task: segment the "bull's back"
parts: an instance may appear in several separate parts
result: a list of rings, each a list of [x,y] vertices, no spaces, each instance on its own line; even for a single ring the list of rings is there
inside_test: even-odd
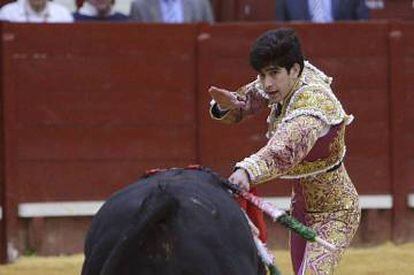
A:
[[[221,186],[217,177],[207,171],[175,169],[153,175],[123,189],[111,197],[99,211],[94,219],[87,237],[85,248],[85,260],[82,275],[137,274],[257,274],[258,258],[249,227],[242,212],[226,190]]]

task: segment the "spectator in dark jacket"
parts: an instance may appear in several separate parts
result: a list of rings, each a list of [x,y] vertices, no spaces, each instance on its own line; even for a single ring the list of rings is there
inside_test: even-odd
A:
[[[162,23],[184,23],[207,22],[211,23],[214,22],[214,18],[211,5],[210,0],[138,0],[134,0],[131,4],[130,16],[132,21],[151,23],[157,22]]]
[[[365,20],[369,19],[369,10],[364,0],[276,0],[276,19],[279,21],[309,21],[317,23],[327,23],[335,21],[354,20]]]
[[[115,0],[86,0],[76,13],[74,15],[75,21],[128,21],[129,17],[119,12],[113,11],[113,5],[115,4]]]

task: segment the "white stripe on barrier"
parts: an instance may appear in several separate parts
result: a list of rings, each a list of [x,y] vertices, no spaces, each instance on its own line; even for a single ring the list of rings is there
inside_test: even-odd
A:
[[[36,217],[54,217],[77,216],[93,216],[99,209],[103,205],[104,201],[74,201],[70,202],[59,202],[25,203],[19,204],[18,209],[18,216],[23,218]]]
[[[392,209],[393,203],[393,199],[392,195],[360,195],[360,200],[361,208],[364,209]]]
[[[70,202],[46,202],[22,203],[18,205],[18,216],[22,218],[41,217],[54,217],[77,216],[94,216],[98,210],[103,205],[104,201],[72,201]],[[360,195],[361,209],[392,209],[393,199],[391,195]],[[272,203],[279,208],[286,210],[290,208],[290,197],[264,197],[264,199]],[[409,194],[407,200],[408,205],[410,208],[414,208],[414,194]],[[2,219],[2,209],[0,206],[0,219]]]
[[[407,200],[408,205],[410,208],[414,208],[414,194],[409,194]]]
[[[99,209],[103,205],[104,201],[73,201],[71,202],[47,202],[25,203],[18,204],[18,216],[22,218],[41,217],[54,217],[77,216],[94,216]],[[392,209],[393,199],[391,195],[360,195],[361,209]],[[279,208],[286,210],[290,208],[290,197],[264,197],[264,199],[272,203]],[[408,197],[408,206],[414,209],[414,194],[410,194]],[[2,210],[0,206],[0,220],[2,217]]]

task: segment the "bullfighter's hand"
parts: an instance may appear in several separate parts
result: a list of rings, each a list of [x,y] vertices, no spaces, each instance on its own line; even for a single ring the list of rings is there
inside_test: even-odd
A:
[[[238,100],[236,95],[233,93],[225,89],[220,88],[213,86],[211,86],[208,91],[212,97],[216,102],[221,110],[229,110],[237,108],[245,107],[245,102]]]
[[[232,183],[237,185],[241,187],[243,190],[247,191],[251,190],[250,189],[249,177],[247,173],[244,169],[238,169],[232,173],[228,180]]]

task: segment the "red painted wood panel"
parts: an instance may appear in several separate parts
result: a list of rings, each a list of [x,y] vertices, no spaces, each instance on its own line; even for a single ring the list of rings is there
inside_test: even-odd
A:
[[[61,60],[70,59],[77,54],[82,54],[86,59],[102,57],[108,58],[117,56],[121,57],[136,58],[144,58],[150,62],[157,61],[150,53],[159,55],[162,57],[168,54],[175,54],[191,62],[194,51],[194,45],[197,29],[196,25],[186,24],[170,24],[107,24],[83,23],[81,24],[48,24],[44,25],[30,24],[21,24],[17,25],[9,24],[4,24],[5,28],[3,30],[6,35],[7,44],[14,47],[13,58],[15,59],[26,58],[31,55],[37,59],[43,59],[52,56],[60,56]],[[36,36],[30,35],[36,32]]]
[[[166,125],[188,126],[193,124],[194,114],[194,110],[187,106],[192,106],[195,96],[190,94],[191,88],[181,90],[177,89],[173,90],[168,87],[161,87],[156,90],[152,88],[136,90],[128,90],[104,91],[97,93],[87,91],[71,92],[57,92],[54,90],[47,90],[37,95],[29,93],[25,94],[26,90],[20,90],[17,95],[19,102],[17,109],[18,122],[20,127],[37,126],[55,126],[57,127],[79,125],[94,127],[144,126],[153,124]]]
[[[22,248],[22,241],[17,234],[19,226],[16,210],[19,202],[36,201],[105,199],[112,192],[133,181],[147,169],[159,167],[183,166],[197,161],[195,110],[196,90],[196,39],[198,29],[196,25],[140,25],[92,24],[35,25],[25,24],[3,24],[3,34],[3,96],[6,104],[5,111],[6,173],[8,199],[5,206],[7,240]]]
[[[414,86],[414,47],[414,23],[405,23],[398,26],[402,30],[403,50],[403,59],[401,67],[402,66],[405,77],[403,75],[403,83],[405,84],[402,88],[406,100],[402,105],[404,113],[403,124],[400,131],[404,133],[398,133],[399,135],[403,134],[403,143],[400,147],[404,154],[403,156],[405,159],[403,163],[399,163],[402,167],[404,175],[404,180],[401,184],[402,192],[410,193],[414,193],[414,148],[413,144],[414,136],[414,127],[412,122],[414,119],[414,111],[412,107],[414,106],[414,98],[413,94]],[[403,238],[397,239],[398,241],[412,240],[410,233],[414,231],[414,225],[410,222],[414,216],[412,210],[405,208],[402,213],[404,216],[399,217],[397,226],[399,226],[399,230],[394,231],[396,234],[400,234]],[[407,196],[405,194],[401,196]]]
[[[181,166],[196,162],[213,168],[224,175],[229,175],[235,162],[261,147],[267,141],[264,137],[266,111],[240,125],[226,126],[211,120],[207,112],[209,99],[207,91],[209,85],[218,85],[234,89],[247,81],[255,79],[255,73],[249,67],[247,58],[252,40],[265,30],[278,26],[270,24],[191,25],[173,26],[127,24],[123,25],[97,25],[93,24],[48,26],[3,24],[1,76],[4,132],[4,181],[10,184],[0,189],[7,201],[3,201],[7,225],[3,222],[4,234],[14,243],[18,226],[16,207],[19,202],[58,200],[100,200],[121,187],[136,180],[147,168]],[[345,161],[360,194],[381,194],[393,192],[398,196],[399,207],[405,203],[405,185],[413,189],[414,168],[413,127],[414,112],[410,108],[414,103],[414,97],[411,91],[414,86],[414,24],[365,23],[351,23],[316,25],[292,24],[302,38],[305,53],[310,60],[334,78],[333,85],[346,110],[355,115],[356,121],[347,129],[348,155]],[[289,183],[269,183],[261,189],[264,195],[289,195]],[[390,40],[390,31],[400,30],[402,35],[399,42]],[[400,222],[400,231],[395,232],[405,234]],[[400,171],[407,171],[406,178]]]
[[[289,25],[297,30],[303,43],[303,49],[309,59],[334,77],[334,87],[348,112],[356,116],[355,124],[349,127],[348,136],[349,152],[346,161],[352,176],[360,192],[389,193],[391,189],[390,184],[389,132],[388,83],[388,27],[386,23],[374,24],[346,23],[332,25]],[[218,85],[233,89],[254,78],[256,74],[248,67],[248,56],[250,45],[257,36],[267,29],[276,28],[275,24],[247,25],[242,28],[235,24],[222,26],[206,26],[201,30],[210,38],[200,41],[199,49],[199,71],[201,76],[199,84],[200,138],[200,154],[203,162],[227,174],[234,163],[264,145],[265,115],[239,125],[226,126],[210,120],[207,110],[209,98],[207,91],[209,85]],[[274,185],[274,189],[266,188],[266,190],[274,194],[285,193],[279,185]],[[366,173],[369,166],[370,173]],[[327,43],[332,40],[336,43]]]
[[[394,197],[393,202],[393,228],[392,237],[395,242],[400,243],[406,241],[410,235],[409,218],[412,213],[407,204],[407,195],[409,188],[407,181],[407,141],[404,134],[406,121],[406,100],[404,84],[404,58],[405,54],[404,49],[404,34],[400,24],[393,22],[390,26],[390,88],[389,92],[390,108],[390,131],[391,135],[390,146],[390,154],[392,159],[391,164],[391,181],[393,188],[393,193]]]
[[[105,160],[77,160],[57,161],[53,160],[45,161],[20,161],[17,166],[18,175],[16,179],[19,184],[19,189],[15,191],[21,202],[58,201],[100,200],[106,199],[109,195],[123,187],[134,182],[140,178],[146,170],[157,168],[185,167],[191,164],[195,163],[195,159],[158,159],[124,160],[117,159]]]
[[[187,126],[167,125],[160,124],[154,125],[143,126],[115,127],[100,126],[84,127],[78,125],[70,127],[63,127],[27,128],[16,131],[17,141],[16,160],[54,160],[58,161],[63,160],[88,160],[117,159],[121,160],[138,159],[191,159],[195,158],[194,152],[195,148],[195,143],[194,136],[195,128]]]
[[[195,84],[195,26],[152,26],[152,31],[140,25],[135,29],[106,25],[102,27],[91,24],[86,24],[82,26],[82,35],[77,32],[71,35],[56,38],[57,31],[71,31],[71,25],[41,27],[49,28],[42,32],[39,39],[32,40],[28,32],[37,31],[36,26],[22,25],[6,28],[6,34],[9,39],[7,43],[13,75],[24,75],[25,81],[15,78],[12,82],[12,92],[7,96],[13,96],[16,101],[16,120],[12,130],[18,134],[20,151],[17,156],[24,158],[64,158],[66,153],[59,153],[54,148],[66,148],[75,157],[82,157],[86,154],[96,158],[106,154],[104,150],[98,152],[100,146],[108,147],[112,141],[116,151],[126,142],[132,142],[146,138],[154,144],[161,139],[166,142],[185,140],[191,149],[179,153],[185,158],[194,157],[195,143],[193,134],[195,130],[193,105],[195,98],[194,90]],[[163,150],[149,144],[141,144],[147,152],[125,145],[125,154],[134,155],[148,154],[152,151],[159,156]],[[75,147],[79,141],[91,144],[91,148],[83,152],[84,145],[81,144],[79,153]],[[178,32],[183,35],[171,35]],[[175,152],[171,149],[168,154]],[[157,47],[161,43],[164,47]]]
[[[405,145],[403,145],[405,148],[407,156],[406,172],[407,182],[411,192],[414,192],[414,146],[412,145],[414,140],[414,119],[414,92],[413,94],[414,88],[414,23],[399,24],[399,27],[402,31],[404,45],[403,69],[404,74],[403,79],[405,85],[403,87],[405,94],[406,101],[405,104],[405,121],[404,125]]]
[[[3,112],[0,112],[0,121],[1,125],[0,130],[0,155],[1,153],[0,162],[0,207],[4,214],[6,196],[5,198],[6,191],[4,170],[5,166],[5,155],[4,132],[4,119]],[[6,224],[5,220],[4,215],[0,221],[0,264],[6,263],[7,259],[7,248]],[[1,59],[0,64],[1,64],[0,69],[0,87],[3,87],[3,59]],[[2,110],[4,110],[3,89],[4,88],[0,88],[0,105]],[[4,54],[3,53],[3,46],[0,42],[0,55]],[[0,24],[0,33],[2,33],[3,26],[4,25]]]
[[[79,52],[70,57],[63,57],[59,55],[47,55],[41,59],[36,59],[35,54],[27,54],[25,58],[13,58],[16,71],[26,76],[25,82],[19,83],[18,89],[20,90],[25,87],[36,85],[39,90],[54,93],[77,93],[98,94],[110,91],[118,93],[129,91],[153,93],[161,88],[170,92],[181,92],[192,88],[191,81],[186,74],[176,72],[188,70],[192,63],[191,57],[195,52],[183,53],[167,53],[162,51],[158,53],[149,51],[148,53],[140,55],[130,54],[123,55],[115,53],[108,57],[88,52]],[[68,86],[56,80],[65,80]],[[60,67],[56,68],[56,64],[65,63]]]

